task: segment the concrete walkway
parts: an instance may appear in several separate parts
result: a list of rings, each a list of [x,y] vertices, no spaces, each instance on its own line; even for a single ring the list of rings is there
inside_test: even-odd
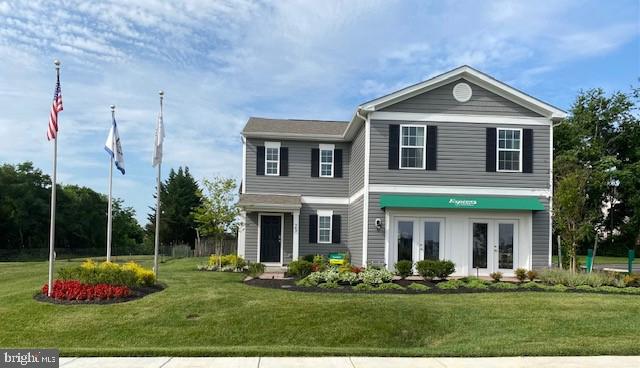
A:
[[[141,358],[125,357],[101,358],[61,358],[60,367],[69,368],[203,368],[343,368],[386,368],[391,367],[414,368],[465,368],[469,367],[496,368],[553,368],[557,367],[568,368],[640,368],[640,356],[593,356],[591,357],[511,357],[489,358],[393,358],[371,357],[245,357],[180,358],[158,357]]]

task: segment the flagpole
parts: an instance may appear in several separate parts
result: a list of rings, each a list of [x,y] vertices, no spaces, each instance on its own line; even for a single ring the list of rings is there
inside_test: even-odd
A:
[[[55,229],[56,207],[57,163],[57,149],[58,133],[54,139],[53,162],[52,185],[51,202],[50,233],[49,261],[48,280],[48,296],[51,297],[53,290],[53,281],[54,261],[55,255],[54,251],[55,241]],[[60,70],[60,61],[56,59],[54,63],[56,70],[57,80],[59,80]]]
[[[158,257],[159,251],[160,217],[160,206],[161,184],[161,159],[158,164],[157,177],[157,184],[156,207],[156,220],[155,233],[154,256],[154,271],[157,280],[158,277]],[[163,98],[164,92],[159,90],[160,102],[160,118],[162,122],[163,116]],[[156,134],[161,134],[161,132],[157,132]]]
[[[108,198],[108,212],[107,235],[107,249],[106,258],[107,262],[111,262],[112,228],[112,180],[113,172],[114,158],[113,153],[110,157],[109,174],[109,184],[108,189],[109,193]],[[112,123],[115,119],[115,105],[111,105],[112,119]]]

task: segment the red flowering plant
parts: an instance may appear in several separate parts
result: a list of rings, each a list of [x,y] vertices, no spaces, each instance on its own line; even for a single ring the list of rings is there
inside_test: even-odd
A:
[[[120,285],[98,284],[83,284],[76,280],[55,280],[53,287],[52,296],[54,299],[67,300],[101,300],[115,298],[123,298],[131,295],[131,290],[126,286]],[[43,294],[47,295],[49,290],[48,286],[46,283],[41,290]]]

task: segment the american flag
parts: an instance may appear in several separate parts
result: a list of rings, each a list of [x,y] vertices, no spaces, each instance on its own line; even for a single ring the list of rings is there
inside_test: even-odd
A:
[[[47,140],[56,139],[58,130],[58,112],[63,111],[63,106],[59,76],[58,76],[50,114],[47,135]]]

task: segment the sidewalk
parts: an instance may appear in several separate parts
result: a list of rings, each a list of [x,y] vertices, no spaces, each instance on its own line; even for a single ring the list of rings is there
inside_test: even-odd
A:
[[[413,368],[465,368],[469,367],[496,368],[604,368],[635,368],[640,367],[640,356],[593,356],[591,357],[511,357],[489,358],[395,358],[373,357],[235,357],[190,358],[146,357],[137,358],[131,357],[96,358],[61,358],[60,367],[69,368],[203,368],[351,368],[386,368],[390,367]]]

